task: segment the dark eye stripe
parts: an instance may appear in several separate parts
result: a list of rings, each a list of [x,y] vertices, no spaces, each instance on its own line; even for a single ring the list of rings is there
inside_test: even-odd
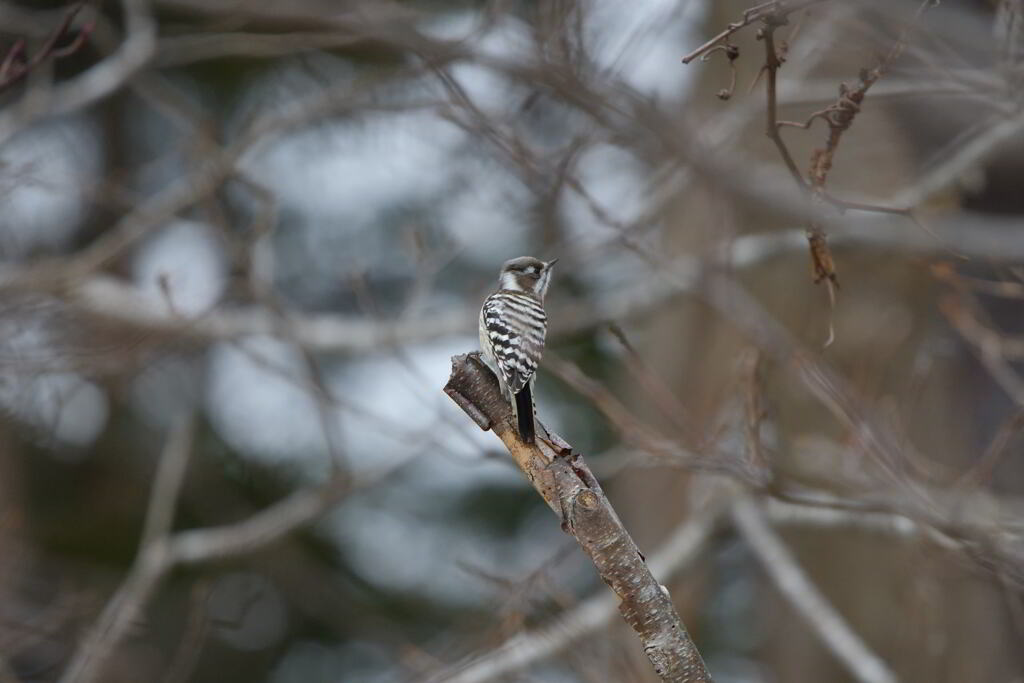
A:
[[[506,270],[513,272],[524,273],[534,275],[539,273],[541,269],[538,265],[509,265]]]

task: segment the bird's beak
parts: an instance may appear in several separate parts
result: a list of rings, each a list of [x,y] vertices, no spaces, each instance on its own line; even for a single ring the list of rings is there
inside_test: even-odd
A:
[[[560,259],[556,258],[546,263],[546,268],[550,268]]]

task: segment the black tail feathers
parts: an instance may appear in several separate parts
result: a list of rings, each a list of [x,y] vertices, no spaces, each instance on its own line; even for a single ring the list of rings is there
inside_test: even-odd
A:
[[[522,440],[527,443],[534,443],[535,439],[535,429],[532,392],[529,381],[515,396],[515,405],[518,431]]]

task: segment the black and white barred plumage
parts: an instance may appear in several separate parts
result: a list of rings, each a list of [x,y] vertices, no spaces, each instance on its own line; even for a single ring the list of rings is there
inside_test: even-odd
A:
[[[498,377],[501,387],[512,407],[518,431],[523,441],[533,442],[535,437],[534,419],[533,386],[535,373],[543,352],[547,326],[547,319],[543,305],[551,274],[551,268],[558,259],[547,262],[531,257],[522,257],[505,262],[499,277],[499,290],[486,299],[480,311],[479,332],[483,357]]]

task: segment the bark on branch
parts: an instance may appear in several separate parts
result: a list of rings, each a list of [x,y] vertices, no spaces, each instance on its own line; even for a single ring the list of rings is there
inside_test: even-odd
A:
[[[452,357],[452,374],[444,390],[483,430],[492,429],[501,440],[536,490],[561,519],[563,529],[573,535],[594,563],[601,577],[618,596],[620,613],[641,639],[645,651],[660,679],[677,683],[698,683],[712,680],[697,649],[688,634],[665,588],[658,583],[580,454],[557,435],[549,432],[538,422],[537,444],[523,444],[512,424],[510,408],[500,392],[497,380],[475,353]]]

